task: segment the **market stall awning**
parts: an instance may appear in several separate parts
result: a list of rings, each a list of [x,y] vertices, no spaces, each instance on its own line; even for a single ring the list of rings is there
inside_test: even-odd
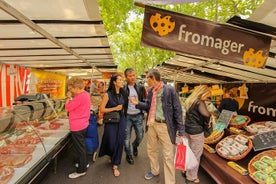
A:
[[[95,78],[101,78],[101,72],[112,72],[117,71],[117,67],[114,63],[107,36],[105,31],[103,22],[100,16],[99,7],[96,0],[85,0],[81,1],[77,0],[49,0],[45,1],[29,0],[8,0],[4,1],[0,0],[0,57],[0,64],[18,65],[23,67],[40,69],[59,73],[67,75],[75,75],[91,77],[92,73]]]

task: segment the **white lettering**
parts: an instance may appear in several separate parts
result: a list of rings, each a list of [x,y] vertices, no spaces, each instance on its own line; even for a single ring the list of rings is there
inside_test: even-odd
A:
[[[276,115],[276,109],[268,107],[259,106],[257,105],[253,105],[254,103],[254,101],[250,101],[248,107],[248,112],[256,113],[257,112],[258,114],[270,116],[275,117]]]
[[[219,49],[222,54],[224,55],[228,55],[230,52],[235,53],[240,53],[242,48],[243,46],[244,48],[244,44],[235,42],[231,40],[223,40],[219,38],[215,38],[211,36],[205,35],[200,35],[199,33],[195,33],[187,31],[185,31],[185,28],[188,26],[184,24],[182,24],[179,29],[178,40],[181,41],[184,37],[184,42],[191,42],[194,44],[199,44],[203,46]]]
[[[199,44],[200,40],[200,35],[198,34],[193,34],[192,37],[192,42],[195,44]]]
[[[266,113],[266,109],[263,107],[261,105],[258,109],[258,113],[264,115]]]

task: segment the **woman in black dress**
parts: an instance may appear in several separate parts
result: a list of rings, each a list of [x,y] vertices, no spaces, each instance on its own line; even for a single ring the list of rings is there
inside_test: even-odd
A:
[[[106,155],[110,156],[110,163],[111,161],[114,176],[117,177],[120,175],[118,168],[121,162],[125,137],[126,121],[125,116],[123,110],[123,106],[125,102],[124,98],[125,99],[123,91],[123,86],[124,84],[122,76],[118,74],[114,74],[111,78],[108,90],[103,96],[102,101],[100,105],[100,110],[102,113],[106,113],[114,111],[119,111],[121,116],[120,123],[106,123],[104,126],[104,131],[101,144],[99,153],[99,157]]]

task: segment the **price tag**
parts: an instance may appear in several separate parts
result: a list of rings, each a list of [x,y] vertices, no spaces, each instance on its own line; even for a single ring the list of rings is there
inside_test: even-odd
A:
[[[229,124],[232,117],[234,113],[234,112],[227,110],[222,110],[222,111],[219,116],[217,123],[221,125],[220,128],[221,129],[223,129],[219,131],[221,131],[226,128],[227,128],[227,127]]]
[[[252,140],[253,144],[253,148],[255,151],[259,151],[262,150],[276,147],[276,130],[271,130],[273,131],[270,131],[258,134],[254,136]]]

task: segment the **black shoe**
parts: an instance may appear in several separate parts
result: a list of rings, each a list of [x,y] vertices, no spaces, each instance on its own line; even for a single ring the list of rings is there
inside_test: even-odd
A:
[[[134,161],[132,155],[127,155],[126,158],[127,162],[132,165],[134,164]]]
[[[181,172],[182,177],[186,178],[186,172],[184,171]]]
[[[134,146],[133,147],[133,155],[136,156],[138,155],[138,148]]]

